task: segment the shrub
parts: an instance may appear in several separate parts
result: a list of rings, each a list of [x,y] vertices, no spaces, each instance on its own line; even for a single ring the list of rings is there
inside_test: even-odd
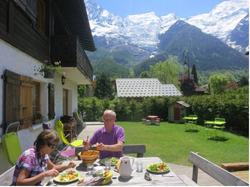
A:
[[[158,115],[163,120],[168,120],[168,106],[174,102],[178,100],[183,100],[191,105],[190,109],[189,114],[195,114],[199,117],[197,123],[200,125],[204,125],[204,120],[213,120],[217,117],[222,117],[226,119],[226,127],[228,130],[235,131],[244,135],[248,136],[248,117],[248,102],[249,98],[248,93],[248,86],[232,91],[227,91],[222,94],[212,95],[193,96],[185,97],[162,97],[140,98],[134,99],[118,98],[111,100],[106,99],[102,100],[94,97],[86,98],[80,98],[79,100],[78,107],[80,112],[86,112],[86,120],[101,120],[102,114],[105,109],[111,109],[115,111],[117,115],[117,120],[122,121],[141,121],[141,119],[148,115]]]

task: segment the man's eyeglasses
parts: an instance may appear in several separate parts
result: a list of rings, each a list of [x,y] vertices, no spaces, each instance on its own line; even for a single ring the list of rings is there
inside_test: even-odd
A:
[[[53,149],[54,149],[58,146],[55,144],[54,144],[48,143],[48,146]]]

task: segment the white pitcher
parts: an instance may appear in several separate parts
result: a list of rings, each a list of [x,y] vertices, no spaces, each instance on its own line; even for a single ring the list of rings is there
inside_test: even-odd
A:
[[[122,157],[121,156],[120,161],[119,172],[120,176],[126,178],[126,177],[130,177],[132,173],[133,169],[132,168],[134,162],[134,158],[130,158],[126,156]],[[132,159],[132,164],[131,162]]]

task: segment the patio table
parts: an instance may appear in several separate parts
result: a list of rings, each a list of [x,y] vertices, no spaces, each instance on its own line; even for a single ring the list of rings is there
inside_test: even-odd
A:
[[[159,124],[160,122],[160,117],[158,116],[152,115],[150,115],[146,117],[146,120],[149,120],[151,124]]]
[[[146,167],[151,164],[154,163],[158,163],[163,161],[158,157],[144,157],[142,158],[135,158],[133,166],[134,171],[132,173],[131,177],[128,179],[123,179],[119,177],[119,173],[115,172],[113,167],[111,168],[113,173],[112,182],[108,185],[115,186],[133,186],[137,185],[144,186],[161,185],[166,186],[185,186],[189,185],[193,186],[197,184],[191,180],[191,179],[184,175],[176,175],[170,168],[170,172],[166,174],[162,175],[158,175],[150,174],[150,176],[152,180],[150,181],[145,180],[144,177],[146,171]],[[86,170],[83,165],[81,161],[73,161],[77,164],[76,165],[75,169],[79,172],[80,176],[84,178],[84,182],[92,178],[92,176],[88,175]],[[135,164],[139,159],[143,164],[143,172],[137,172],[136,169],[136,164]],[[54,185],[57,184],[52,181],[54,180],[50,180],[50,185]],[[44,179],[43,184],[44,184],[48,183],[48,180]],[[72,185],[76,186],[78,182],[73,183],[67,185]],[[94,165],[99,165],[99,161],[96,161]],[[64,161],[67,162],[69,161]]]
[[[186,121],[184,122],[189,122],[190,121],[196,123],[196,122],[198,118],[199,117],[193,116],[186,116],[182,118]]]

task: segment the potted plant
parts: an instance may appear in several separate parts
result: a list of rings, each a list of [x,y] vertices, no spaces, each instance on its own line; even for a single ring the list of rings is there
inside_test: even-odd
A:
[[[37,70],[38,72],[44,76],[44,78],[54,78],[55,72],[58,72],[58,74],[61,70],[61,61],[57,61],[53,63],[48,63],[48,62],[40,66]]]

